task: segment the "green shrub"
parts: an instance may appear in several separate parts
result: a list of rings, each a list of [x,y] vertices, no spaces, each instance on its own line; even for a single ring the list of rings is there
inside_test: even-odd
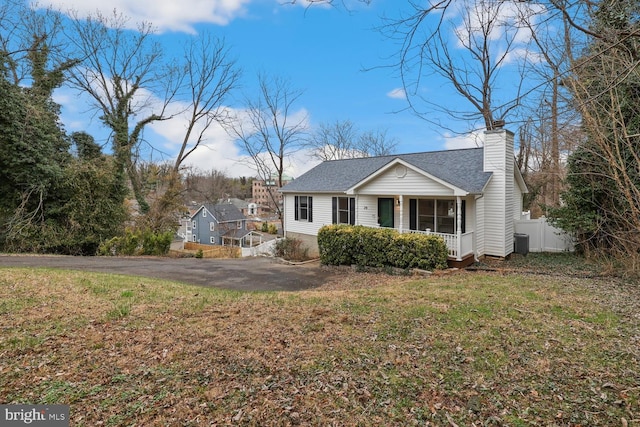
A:
[[[127,230],[124,236],[115,237],[101,244],[98,253],[100,255],[123,255],[127,256],[142,255],[166,255],[169,251],[173,236],[172,232],[155,233],[149,230]]]
[[[278,229],[276,225],[274,224],[269,224],[267,233],[276,235],[278,233]]]
[[[328,265],[349,265],[356,264],[355,257],[359,248],[357,247],[360,243],[356,236],[356,227],[344,225],[328,225],[322,227],[319,231],[317,237],[321,263]]]
[[[374,228],[360,227],[358,230],[359,239],[357,247],[358,251],[354,256],[356,263],[361,266],[375,267],[379,268],[392,265],[388,256],[392,246],[394,237],[398,232],[389,228]]]
[[[448,252],[444,239],[433,235],[413,234],[401,234],[391,228],[372,228],[360,226],[338,225],[329,225],[321,228],[318,234],[318,243],[321,263],[328,265],[356,265],[362,267],[376,267],[380,268],[393,267],[404,269],[417,268],[429,270],[446,268]]]
[[[448,250],[446,244],[443,239],[434,235],[414,234],[404,234],[396,233],[389,251],[388,256],[394,267],[405,269],[412,268],[416,268],[428,270],[439,269],[443,269],[447,267]]]
[[[269,229],[269,226],[267,222],[263,222],[261,227],[261,231],[267,233]]]

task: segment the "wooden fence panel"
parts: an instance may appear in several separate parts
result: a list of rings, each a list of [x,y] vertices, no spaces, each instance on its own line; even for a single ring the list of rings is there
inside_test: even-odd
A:
[[[185,242],[184,247],[184,251],[195,252],[201,249],[203,254],[203,258],[237,258],[241,257],[242,251],[240,247],[234,246],[217,246],[200,244],[192,242]]]

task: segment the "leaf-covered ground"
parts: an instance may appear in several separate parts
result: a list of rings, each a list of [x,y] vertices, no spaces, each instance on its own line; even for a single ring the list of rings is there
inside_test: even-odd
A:
[[[47,403],[70,404],[72,426],[338,425],[343,426],[397,425],[474,426],[640,426],[640,289],[634,284],[598,275],[562,274],[567,265],[578,265],[570,259],[559,267],[535,270],[532,266],[541,258],[529,257],[473,272],[461,271],[422,277],[392,276],[344,270],[342,278],[321,288],[299,293],[235,293],[140,278],[47,270],[0,269],[0,403]]]

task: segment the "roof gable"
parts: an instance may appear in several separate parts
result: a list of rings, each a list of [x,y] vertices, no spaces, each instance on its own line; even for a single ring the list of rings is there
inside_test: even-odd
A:
[[[406,175],[408,169],[452,191],[454,195],[463,195],[467,193],[466,191],[461,189],[450,183],[430,174],[427,172],[405,161],[402,158],[398,157],[393,160],[348,190],[347,193],[351,194],[355,194],[357,190],[388,173],[394,173],[398,177]]]

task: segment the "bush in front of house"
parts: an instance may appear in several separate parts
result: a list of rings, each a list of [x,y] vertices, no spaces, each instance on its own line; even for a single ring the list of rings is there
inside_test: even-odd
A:
[[[440,237],[434,235],[416,234],[401,234],[396,232],[391,248],[388,254],[389,259],[394,267],[405,269],[414,268],[429,270],[442,269],[447,268],[448,249],[444,240]]]
[[[359,249],[361,243],[359,237],[358,227],[343,225],[326,225],[319,230],[317,237],[321,263],[327,265],[349,265],[356,264],[355,256]]]
[[[394,267],[402,269],[417,268],[427,270],[441,269],[446,268],[448,252],[444,239],[433,235],[413,234],[401,234],[395,230],[387,228],[372,228],[361,226],[339,225],[328,225],[321,228],[318,233],[318,243],[321,263],[328,265],[356,265],[366,267]]]
[[[308,248],[304,246],[302,240],[286,237],[288,238],[279,239],[276,243],[274,247],[274,255],[285,259],[291,261],[304,261],[309,259],[308,252]]]

